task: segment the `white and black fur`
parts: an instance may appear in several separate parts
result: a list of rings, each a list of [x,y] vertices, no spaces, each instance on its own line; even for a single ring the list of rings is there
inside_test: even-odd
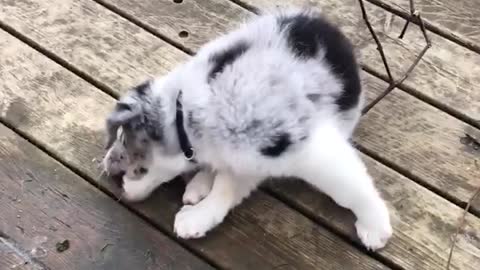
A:
[[[353,211],[357,218],[355,226],[359,237],[367,248],[376,249],[383,247],[392,233],[388,210],[366,169],[349,139],[360,117],[363,100],[357,65],[351,44],[338,29],[330,24],[320,15],[311,11],[289,11],[261,15],[234,31],[207,43],[196,55],[164,77],[149,81],[133,89],[121,99],[107,121],[110,138],[108,152],[104,162],[107,171],[114,173],[124,170],[123,187],[126,199],[143,200],[159,185],[183,173],[195,170],[200,170],[187,186],[184,198],[185,205],[175,217],[174,231],[181,238],[195,238],[203,236],[222,221],[228,213],[246,197],[265,179],[273,177],[295,177],[303,179],[331,197],[340,205]],[[178,100],[181,104],[182,126],[194,151],[194,162],[187,160],[178,140],[177,120]],[[112,162],[123,144],[129,165]],[[120,126],[124,135],[121,141],[117,135]]]

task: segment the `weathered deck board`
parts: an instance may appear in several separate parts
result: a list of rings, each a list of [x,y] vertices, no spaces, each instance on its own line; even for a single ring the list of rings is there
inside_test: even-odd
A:
[[[36,141],[62,160],[97,181],[98,185],[104,186],[114,192],[113,184],[97,178],[98,171],[93,160],[101,155],[102,149],[104,120],[115,100],[101,92],[6,33],[0,32],[2,58],[2,76],[0,100],[4,100],[1,116],[2,120]],[[234,211],[228,220],[206,238],[185,243],[223,268],[250,269],[253,265],[265,268],[273,268],[283,265],[287,268],[315,269],[316,265],[324,265],[326,269],[348,269],[355,265],[357,269],[389,269],[300,214],[287,207],[282,203],[263,193],[258,193],[254,198]],[[162,188],[159,195],[148,203],[133,206],[163,229],[172,233],[173,218],[180,205],[180,198]],[[337,260],[340,255],[343,260]]]
[[[401,165],[403,170],[418,177],[443,193],[466,203],[480,184],[480,168],[477,163],[480,158],[480,149],[462,139],[468,134],[474,138],[480,138],[480,130],[466,124],[431,106],[424,103],[404,92],[395,90],[379,103],[365,116],[356,133],[356,138],[364,147],[392,163]],[[472,206],[475,210],[480,211],[480,201],[474,201]]]
[[[463,213],[462,209],[368,157],[363,155],[363,159],[367,164],[369,171],[373,176],[383,196],[389,203],[389,208],[393,209],[392,222],[395,229],[394,235],[385,249],[378,251],[381,255],[388,258],[405,269],[445,269],[451,243],[451,238],[457,228],[459,219]],[[316,219],[332,224],[334,228],[350,237],[355,238],[354,227],[347,220],[354,221],[353,215],[347,211],[338,212],[338,206],[326,196],[314,190],[306,184],[291,181],[284,183],[269,183],[269,187],[282,198],[295,205]],[[450,269],[475,270],[480,264],[480,219],[468,213],[466,220],[466,228],[459,234],[457,244]]]
[[[23,266],[27,269],[131,269],[213,269],[199,259],[122,207],[117,203],[7,128],[0,124],[0,219],[0,269],[15,269],[15,265]],[[61,253],[57,251],[56,244],[65,240],[69,240],[69,248]],[[6,49],[2,44],[1,49]]]
[[[126,0],[98,0],[102,3],[114,7],[131,16],[151,27],[151,29],[163,35],[190,50],[196,50],[213,37],[220,35],[237,26],[244,20],[255,15],[234,4],[226,0],[188,1],[181,1],[181,3],[176,3],[171,0],[161,0],[157,1],[143,0],[139,0],[134,2]],[[188,37],[180,37],[180,31],[188,31]]]
[[[186,59],[186,55],[165,42],[159,39],[96,3],[88,0],[54,0],[50,1],[34,0],[0,0],[0,21],[14,28],[41,46],[114,90],[122,89],[142,81],[148,77],[164,74]]]
[[[475,50],[476,52],[480,52],[480,33],[478,30],[480,27],[480,22],[478,19],[480,15],[480,2],[477,0],[444,1],[440,0],[414,0],[416,10],[420,11],[423,18],[428,28],[440,33],[446,37]],[[400,0],[369,0],[370,2],[375,3],[383,7],[403,15],[410,15],[410,6],[408,1]]]

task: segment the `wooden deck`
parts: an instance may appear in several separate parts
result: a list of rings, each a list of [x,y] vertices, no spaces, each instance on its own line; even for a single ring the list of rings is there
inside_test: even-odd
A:
[[[370,102],[387,87],[383,66],[375,45],[361,17],[357,0],[234,0],[0,0],[0,269],[85,269],[314,269],[392,269],[433,270],[446,269],[452,242],[465,208],[480,184],[480,20],[480,0],[439,1],[415,0],[416,8],[422,12],[433,45],[408,79],[384,98],[364,116],[354,139],[392,212],[394,235],[386,248],[374,253],[364,250],[355,235],[351,213],[335,205],[330,199],[301,182],[286,182],[265,185],[231,213],[221,225],[202,239],[185,241],[177,239],[172,232],[174,214],[180,209],[182,187],[180,183],[167,184],[145,203],[129,204],[117,200],[118,188],[99,176],[98,163],[103,154],[104,120],[115,100],[123,91],[151,76],[162,75],[190,57],[202,44],[237,25],[256,11],[268,8],[275,2],[298,5],[311,4],[321,9],[342,28],[356,46],[361,59],[363,84]],[[370,0],[366,4],[367,11],[385,49],[394,76],[401,76],[424,46],[422,32],[412,25],[403,39],[397,39],[408,13],[408,0]],[[449,269],[480,270],[480,196],[472,203],[457,237]]]

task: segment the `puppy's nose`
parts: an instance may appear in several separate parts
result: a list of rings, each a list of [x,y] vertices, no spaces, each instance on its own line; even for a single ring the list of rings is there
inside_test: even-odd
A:
[[[116,184],[120,187],[123,186],[123,177],[126,173],[126,171],[122,170],[121,171],[111,176],[111,177],[115,184]]]
[[[121,170],[120,172],[116,174],[116,177],[118,177],[122,178],[126,173],[126,171],[125,170]]]
[[[139,167],[141,168],[135,168],[134,170],[134,174],[137,175],[143,175],[147,173],[148,171],[148,169],[143,167]]]

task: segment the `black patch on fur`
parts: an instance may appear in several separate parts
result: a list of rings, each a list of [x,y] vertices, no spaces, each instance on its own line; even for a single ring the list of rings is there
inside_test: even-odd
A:
[[[145,95],[148,88],[149,88],[150,82],[149,80],[146,81],[134,87],[133,86],[133,90],[137,92],[139,96],[143,96]]]
[[[260,151],[264,156],[273,157],[277,157],[281,155],[292,143],[290,139],[290,135],[287,133],[282,133],[272,138],[271,139],[271,144],[268,146],[261,148]]]
[[[248,50],[249,46],[246,42],[242,41],[236,44],[230,48],[224,51],[215,54],[210,58],[210,62],[213,63],[213,67],[209,73],[208,78],[209,80],[214,79],[217,75],[223,71],[226,66],[231,64],[243,54]]]
[[[287,28],[287,38],[290,47],[297,57],[304,58],[315,58],[321,48],[325,48],[326,52],[325,57],[328,63],[332,66],[334,74],[340,79],[344,85],[344,90],[341,95],[337,97],[336,102],[341,111],[346,111],[358,104],[361,88],[357,62],[354,54],[353,47],[350,42],[339,29],[331,24],[319,15],[315,16],[311,16],[306,14],[300,14],[294,16],[279,18],[279,25],[281,29]]]

